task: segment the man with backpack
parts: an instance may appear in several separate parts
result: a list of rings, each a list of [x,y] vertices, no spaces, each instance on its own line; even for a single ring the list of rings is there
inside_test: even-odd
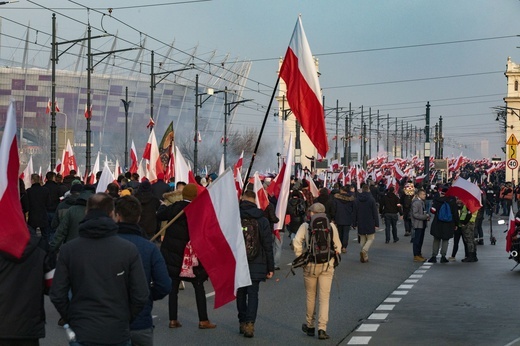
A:
[[[432,249],[432,255],[428,262],[431,263],[437,263],[437,255],[439,251],[439,246],[441,249],[441,263],[449,263],[448,259],[446,257],[449,239],[454,236],[454,232],[459,222],[459,215],[455,197],[444,196],[448,189],[447,185],[439,189],[439,197],[434,200],[431,211],[435,215],[431,227],[430,233],[434,238]]]
[[[330,223],[325,213],[325,206],[320,203],[315,203],[309,208],[310,216],[310,223],[305,222],[300,227],[293,241],[295,255],[300,256],[307,250],[309,257],[309,262],[303,268],[304,283],[306,290],[306,323],[302,325],[302,331],[309,336],[315,336],[316,302],[317,295],[319,300],[318,323],[318,335],[319,339],[330,339],[326,331],[327,327],[329,311],[329,301],[330,293],[334,271],[334,267],[337,265],[336,258],[342,246],[336,226]]]
[[[307,209],[302,194],[297,190],[292,190],[290,198],[287,205],[287,210],[286,214],[290,216],[290,221],[288,227],[289,232],[289,236],[291,239],[291,245],[296,233],[301,225],[304,221]]]
[[[269,222],[264,216],[263,211],[256,206],[255,199],[256,195],[254,191],[246,190],[243,195],[240,204],[240,214],[249,268],[252,284],[246,287],[242,287],[237,290],[236,298],[239,322],[239,332],[250,339],[254,336],[254,326],[257,314],[258,304],[259,283],[273,277],[274,267],[274,263],[271,231]]]

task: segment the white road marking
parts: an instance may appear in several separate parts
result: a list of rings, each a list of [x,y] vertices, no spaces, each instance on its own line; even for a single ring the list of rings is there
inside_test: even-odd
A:
[[[371,338],[370,336],[363,336],[359,337],[357,336],[353,336],[347,344],[352,345],[367,345],[369,342]]]
[[[380,325],[375,323],[373,324],[363,324],[358,327],[356,331],[361,332],[376,332]]]
[[[208,298],[215,295],[215,294],[214,290],[213,292],[210,292],[206,294],[206,298]]]
[[[413,283],[417,283],[418,281],[418,279],[408,279],[403,282],[409,284]]]
[[[397,303],[401,301],[403,299],[401,298],[386,298],[384,302],[385,303]]]
[[[390,294],[395,295],[405,295],[409,292],[407,291],[401,291],[395,290],[397,291],[394,291]]]
[[[409,276],[411,277],[409,278],[414,279],[418,279],[423,277],[423,275],[421,274],[415,275],[413,274]]]
[[[387,318],[388,317],[388,313],[373,313],[367,318],[370,320],[383,320]]]
[[[410,284],[403,284],[399,286],[398,289],[409,289],[413,288],[414,285]]]
[[[417,270],[413,273],[419,274],[423,274],[427,272],[426,270]]]
[[[390,311],[394,309],[395,305],[389,304],[382,304],[380,305],[375,309],[378,310]]]

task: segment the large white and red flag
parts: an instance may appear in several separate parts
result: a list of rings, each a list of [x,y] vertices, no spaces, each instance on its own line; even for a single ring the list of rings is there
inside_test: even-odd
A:
[[[88,181],[87,184],[92,185],[94,185],[96,181],[96,175],[99,170],[100,172],[100,152],[98,152],[94,165],[90,174],[88,177]]]
[[[480,189],[477,185],[463,178],[459,177],[453,183],[446,193],[446,196],[455,196],[459,198],[466,206],[468,210],[472,213],[476,212],[482,207],[481,200],[482,191]]]
[[[71,170],[75,170],[77,173],[77,165],[72,147],[70,143],[70,140],[67,139],[67,146],[65,151],[64,152],[63,160],[62,165],[62,175],[65,176],[69,175]]]
[[[127,170],[131,173],[136,173],[138,169],[138,164],[137,153],[133,139],[132,141],[130,153],[131,165],[129,169]]]
[[[515,214],[514,214],[512,206],[511,205],[508,223],[508,230],[506,236],[506,251],[509,252],[511,251],[512,247],[513,236],[516,234],[516,221]]]
[[[35,173],[34,172],[33,161],[32,155],[31,155],[28,163],[25,169],[24,170],[20,175],[20,177],[23,181],[26,189],[31,187],[31,174]]]
[[[207,188],[203,190],[184,210],[187,220],[191,243],[194,250],[208,274],[215,291],[215,300],[214,307],[218,308],[234,300],[238,288],[251,285],[251,281],[240,217],[239,205],[236,196],[233,173],[229,168]]]
[[[255,172],[254,177],[254,191],[256,195],[256,203],[257,207],[263,210],[265,210],[269,204],[269,200],[267,196],[267,194],[260,179],[259,174],[258,172]]]
[[[29,232],[25,220],[20,202],[18,172],[19,174],[19,162],[18,149],[16,135],[16,115],[15,111],[14,100],[11,100],[7,113],[2,139],[0,143],[0,217],[2,221],[0,225],[0,251],[5,252],[17,258],[21,257],[29,240]]]
[[[150,132],[149,138],[145,147],[143,154],[143,159],[148,160],[146,172],[146,178],[151,182],[157,181],[157,174],[164,173],[164,170],[159,151],[154,129],[152,128]]]
[[[325,157],[329,149],[325,124],[321,90],[315,63],[301,22],[301,18],[298,17],[289,45],[280,70],[280,77],[285,81],[287,88],[287,100],[292,111],[320,155]]]
[[[174,147],[176,148],[175,155],[175,183],[182,182],[188,183],[189,181],[189,177],[190,169],[183,156],[177,146]]]
[[[224,173],[226,168],[225,169],[224,159],[224,155],[222,154],[219,166],[219,170],[218,174],[219,176]]]
[[[107,160],[105,160],[104,167],[96,188],[96,193],[102,192],[106,191],[109,184],[114,182],[114,175],[109,168]]]
[[[238,172],[242,173],[243,159],[244,152],[243,150],[239,158],[235,164],[234,167],[233,172],[236,179],[237,172]]]
[[[272,196],[276,197],[278,199],[282,187],[283,179],[283,178],[285,174],[286,166],[286,162],[284,162],[278,174],[271,182],[267,189],[267,193]]]
[[[279,222],[274,225],[274,230],[279,230],[283,229],[285,222],[285,218],[288,200],[289,199],[291,178],[291,169],[293,164],[294,148],[293,137],[291,132],[289,142],[289,146],[287,152],[285,164],[285,169],[282,176],[279,175],[277,180],[282,179],[278,200],[276,207],[275,213],[279,220]]]

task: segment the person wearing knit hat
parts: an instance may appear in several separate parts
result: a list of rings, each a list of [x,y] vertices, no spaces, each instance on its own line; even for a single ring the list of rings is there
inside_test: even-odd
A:
[[[185,186],[182,191],[182,195],[183,199],[188,201],[192,201],[196,198],[198,193],[197,186],[196,184],[190,183]]]
[[[181,281],[190,282],[194,288],[199,321],[198,325],[199,329],[212,329],[217,327],[208,320],[206,295],[204,286],[204,282],[209,278],[200,259],[197,266],[189,266],[193,271],[186,276],[183,267],[185,251],[190,241],[190,237],[186,215],[182,214],[166,229],[161,246],[161,252],[166,262],[169,275],[172,281],[172,289],[169,296],[169,328],[180,328],[182,325],[178,319],[178,294]],[[182,189],[182,200],[169,205],[164,204],[159,207],[156,217],[158,221],[170,221],[175,217],[197,197],[198,192],[196,184],[189,183]]]

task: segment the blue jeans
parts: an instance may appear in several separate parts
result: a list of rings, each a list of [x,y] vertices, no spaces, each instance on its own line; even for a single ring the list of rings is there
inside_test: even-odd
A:
[[[242,287],[237,290],[237,295],[236,299],[238,312],[238,318],[240,323],[255,322],[257,314],[259,298],[258,300],[259,286],[260,281],[256,280],[252,280],[252,285],[246,287]]]
[[[339,231],[339,236],[342,246],[342,248],[347,248],[349,240],[349,232],[351,228],[351,226],[349,225],[337,225],[338,233]]]
[[[397,226],[398,214],[396,213],[386,213],[384,214],[385,224],[385,231],[386,241],[390,241],[390,228],[391,226],[392,235],[394,240],[398,240],[397,231]]]
[[[69,342],[69,346],[131,346],[131,341],[129,340],[121,343],[113,344],[108,344],[90,343],[82,343],[75,341]]]
[[[425,230],[424,228],[416,228],[414,229],[415,233],[413,240],[413,255],[416,256],[422,256],[422,247],[424,238]]]

